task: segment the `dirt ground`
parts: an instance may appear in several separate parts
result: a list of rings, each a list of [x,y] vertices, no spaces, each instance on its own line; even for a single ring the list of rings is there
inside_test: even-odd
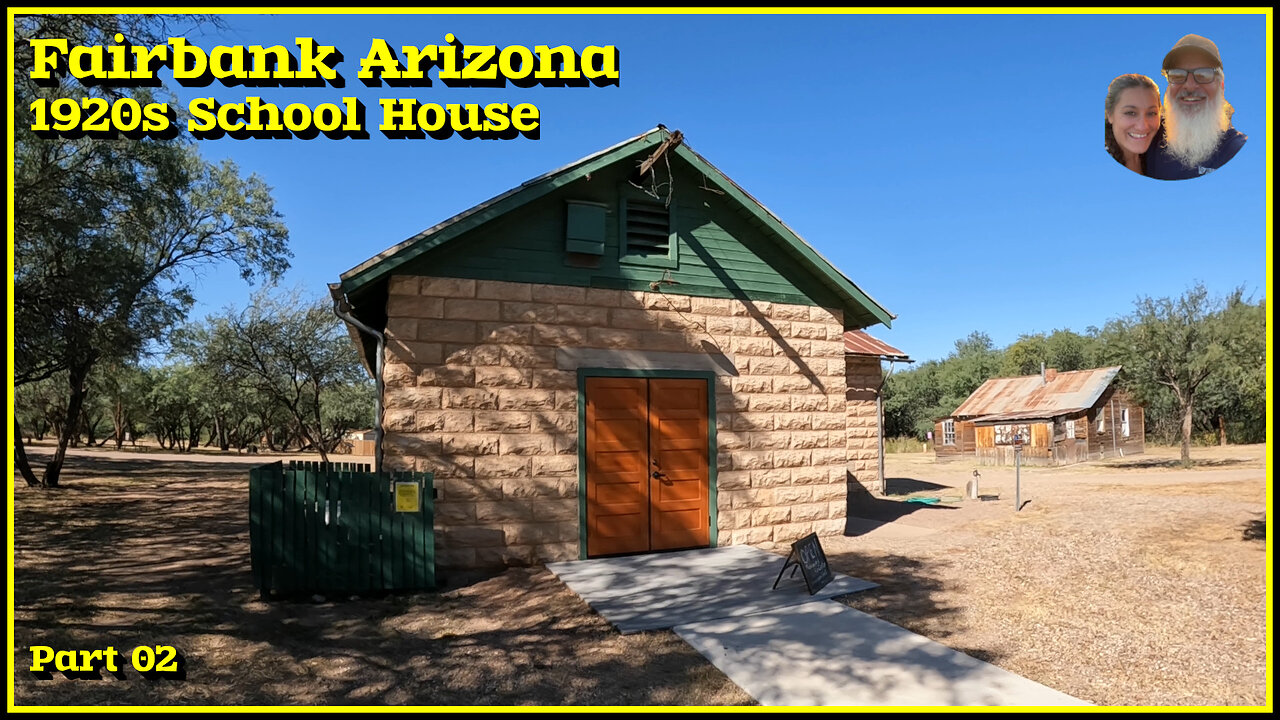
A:
[[[454,574],[440,592],[307,602],[261,601],[251,585],[247,512],[247,466],[275,458],[176,457],[163,454],[80,451],[69,459],[62,491],[29,490],[15,477],[15,701],[18,706],[61,705],[745,705],[753,700],[669,630],[621,636],[543,568],[515,568],[499,574]],[[928,455],[888,456],[889,495],[859,506],[861,514],[881,522],[851,521],[848,537],[822,539],[833,569],[882,583],[879,589],[846,597],[844,602],[1067,693],[1100,705],[1262,705],[1266,700],[1266,475],[1263,446],[1197,449],[1194,470],[1176,469],[1176,449],[1073,468],[1022,470],[1020,511],[1015,513],[1013,469],[934,463]],[[82,649],[114,647],[126,658],[136,646],[172,645],[182,654],[185,680],[143,678],[127,666],[122,680],[104,671],[98,681],[36,678],[30,671],[32,645]],[[976,468],[985,501],[958,500]],[[918,495],[946,500],[935,506],[902,501]]]
[[[446,576],[443,592],[313,602],[261,601],[252,585],[249,553],[247,468],[268,459],[177,457],[162,453],[76,453],[68,460],[61,491],[41,491],[18,486],[15,492],[15,705],[564,705],[754,705],[753,700],[671,631],[621,636],[544,568],[512,569],[499,575]],[[183,656],[186,680],[145,679],[126,667],[123,681],[102,670],[99,681],[70,680],[57,672],[42,680],[29,671],[32,645],[81,649],[113,647],[126,659],[138,645],[170,645]]]
[[[883,584],[878,590],[846,597],[844,602],[999,666],[1098,705],[1263,705],[1266,701],[1267,615],[1265,446],[1193,449],[1194,469],[1180,469],[1177,448],[1152,448],[1146,454],[1063,468],[1022,468],[1019,483],[1014,468],[934,462],[931,454],[887,455],[888,497],[869,502],[862,512],[887,524],[857,523],[851,536],[823,540],[833,568]],[[962,499],[976,469],[979,495],[994,498],[986,501]],[[935,506],[901,501],[930,496],[944,501]],[[1015,512],[1016,494],[1023,508]]]

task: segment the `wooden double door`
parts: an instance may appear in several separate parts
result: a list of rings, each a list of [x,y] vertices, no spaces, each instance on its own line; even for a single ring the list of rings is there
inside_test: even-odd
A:
[[[586,379],[586,479],[587,555],[596,556],[701,547],[710,545],[708,410],[708,381],[700,379],[590,377]]]

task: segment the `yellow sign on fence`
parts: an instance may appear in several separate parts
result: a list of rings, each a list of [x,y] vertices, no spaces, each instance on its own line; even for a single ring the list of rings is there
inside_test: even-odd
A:
[[[414,482],[395,482],[396,512],[417,512],[420,508],[419,485]]]

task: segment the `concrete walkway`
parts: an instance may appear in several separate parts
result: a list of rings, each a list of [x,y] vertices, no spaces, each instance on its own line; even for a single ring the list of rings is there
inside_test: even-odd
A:
[[[801,576],[783,578],[777,590],[771,589],[785,558],[747,545],[721,548],[549,564],[548,568],[623,633],[669,627],[764,706],[866,706],[995,705],[1044,706],[1089,704],[828,599],[877,586],[873,583],[838,574],[819,594],[810,597]]]
[[[748,616],[675,626],[673,630],[762,705],[803,706],[1042,706],[1089,705],[1063,693],[974,658],[892,624],[833,601],[821,601]]]
[[[802,576],[789,569],[776,590],[771,590],[785,559],[749,545],[547,564],[547,568],[623,634],[656,629],[668,629],[680,624],[756,613],[875,588],[877,584],[839,574],[816,595],[810,596]]]

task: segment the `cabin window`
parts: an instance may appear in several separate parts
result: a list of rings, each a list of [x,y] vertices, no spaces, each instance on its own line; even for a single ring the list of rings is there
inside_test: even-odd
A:
[[[942,424],[943,445],[955,445],[955,425],[953,420],[944,420]]]
[[[1069,419],[1065,421],[1066,437],[1068,439],[1075,439],[1076,435],[1076,424],[1074,419]]]
[[[1097,432],[1102,433],[1105,429],[1105,411],[1100,409],[1097,416]]]
[[[1121,433],[1123,437],[1130,437],[1130,431],[1129,408],[1123,408],[1121,412]]]
[[[620,261],[627,263],[653,265],[672,268],[677,267],[676,243],[671,208],[667,203],[650,198],[624,198],[621,209],[621,236]]]

